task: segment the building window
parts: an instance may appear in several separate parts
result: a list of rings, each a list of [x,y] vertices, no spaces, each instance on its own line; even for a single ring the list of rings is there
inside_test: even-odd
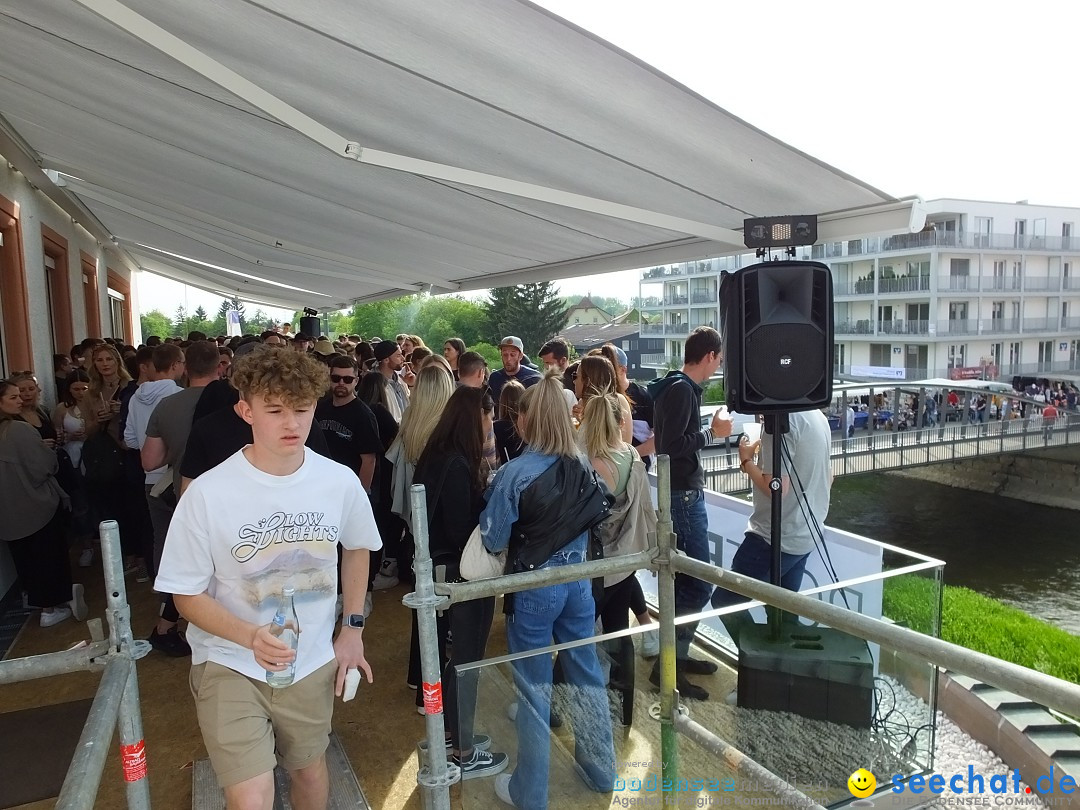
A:
[[[23,258],[19,205],[0,195],[0,374],[6,376],[9,371],[30,369],[32,365],[32,346],[30,328],[29,302]]]
[[[966,367],[966,344],[953,344],[948,346],[948,352],[947,356],[949,369]]]
[[[42,234],[44,257],[44,269],[48,299],[54,354],[69,351],[74,342],[74,335],[70,295],[67,240],[47,226],[42,225]]]
[[[107,289],[109,308],[109,315],[111,336],[129,342],[133,340],[132,316],[130,304],[130,284],[112,268],[107,268]]]
[[[871,343],[869,347],[870,351],[870,366],[887,367],[891,366],[892,344],[883,344]]]
[[[100,308],[99,308],[97,270],[95,258],[80,250],[81,272],[84,304],[86,337],[101,337]]]

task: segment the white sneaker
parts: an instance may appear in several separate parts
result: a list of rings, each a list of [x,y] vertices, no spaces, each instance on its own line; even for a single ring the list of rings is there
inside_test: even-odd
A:
[[[494,790],[496,795],[501,801],[510,806],[516,807],[509,791],[509,784],[513,774],[512,773],[503,773],[496,776],[494,782]]]
[[[94,556],[94,548],[85,548],[80,554],[78,562],[79,567],[86,568],[91,566]]]
[[[388,558],[383,560],[378,573],[374,577],[372,586],[373,590],[383,590],[395,587],[399,584],[398,569],[398,564],[396,560]]]
[[[659,654],[660,648],[658,629],[655,628],[642,634],[640,652],[643,658],[656,658]]]
[[[422,716],[426,716],[425,706],[421,705],[417,705],[416,708],[417,713]]]
[[[84,585],[77,583],[72,586],[72,599],[70,604],[71,613],[77,621],[85,621],[88,615],[88,607],[84,597],[85,592]]]
[[[70,608],[66,607],[57,607],[50,611],[42,611],[40,618],[40,627],[50,627],[60,623],[72,617],[72,612]]]
[[[506,712],[507,716],[510,721],[516,721],[519,705],[517,701],[512,701],[508,706]]]

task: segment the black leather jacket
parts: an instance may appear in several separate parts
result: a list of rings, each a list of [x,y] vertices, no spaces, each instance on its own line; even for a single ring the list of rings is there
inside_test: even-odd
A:
[[[601,479],[581,459],[561,457],[519,495],[518,519],[511,528],[507,567],[508,573],[532,570],[546,562],[553,554],[609,515],[612,499]]]

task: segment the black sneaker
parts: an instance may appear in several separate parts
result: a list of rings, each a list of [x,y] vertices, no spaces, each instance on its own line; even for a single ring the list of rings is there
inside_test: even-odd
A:
[[[681,658],[677,660],[677,670],[687,674],[708,675],[715,674],[718,670],[718,665],[711,661],[688,658]]]
[[[489,735],[481,734],[474,734],[473,739],[473,748],[485,751],[489,750],[492,742]],[[445,746],[448,753],[452,750],[452,742],[450,738],[445,738]],[[421,740],[418,744],[421,750],[427,750],[427,740]]]
[[[709,692],[702,687],[689,681],[682,672],[677,672],[676,687],[682,699],[709,700]],[[656,687],[660,687],[660,679],[659,664],[652,669],[649,680]]]
[[[452,758],[453,763],[461,769],[461,780],[466,780],[491,776],[501,773],[508,765],[508,755],[504,753],[494,753],[474,748],[469,758],[464,760],[456,756]]]
[[[148,639],[152,647],[172,657],[182,657],[191,655],[191,649],[187,642],[179,633],[175,626],[165,633],[158,633],[155,627]]]

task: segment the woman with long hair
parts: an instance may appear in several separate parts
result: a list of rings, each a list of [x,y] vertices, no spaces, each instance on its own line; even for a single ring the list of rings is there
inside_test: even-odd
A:
[[[4,380],[0,382],[0,502],[19,507],[6,509],[4,518],[0,523],[0,541],[6,542],[20,579],[26,591],[28,604],[41,610],[40,623],[42,627],[50,627],[73,616],[82,622],[87,614],[82,584],[73,585],[64,532],[66,496],[54,477],[59,468],[56,453],[45,444],[33,427],[18,418],[23,405],[17,384]]]
[[[92,540],[97,534],[82,472],[82,450],[86,434],[86,422],[85,411],[90,378],[86,371],[78,367],[67,376],[65,393],[53,411],[51,418],[57,434],[63,438],[62,450],[66,453],[71,466],[70,481],[63,483],[71,499],[74,536],[82,542],[83,548],[79,558],[79,567],[90,567],[94,554]]]
[[[574,409],[574,414],[582,423],[585,418],[585,408],[590,398],[618,392],[618,378],[611,362],[604,356],[590,354],[580,360],[575,378],[575,392],[578,397],[578,404]],[[620,421],[623,438],[628,444],[632,439],[632,422],[630,404],[625,396],[620,396],[626,419]]]
[[[460,581],[461,556],[470,535],[478,524],[486,481],[481,462],[483,440],[491,421],[494,406],[489,394],[483,389],[460,387],[452,395],[417,464],[413,483],[425,485],[428,510],[430,551],[434,566],[445,569],[445,581]],[[478,674],[474,670],[458,678],[456,667],[483,659],[494,613],[495,598],[488,597],[451,605],[448,620],[453,639],[452,654],[443,669],[442,678],[447,731],[455,764],[461,768],[463,780],[493,775],[504,770],[508,762],[507,754],[489,752],[490,738],[473,734]]]
[[[479,519],[484,545],[492,553],[508,551],[507,573],[572,565],[586,560],[590,526],[597,518],[596,499],[604,500],[585,459],[581,456],[556,372],[549,371],[521,397],[518,431],[529,447],[520,457],[500,467],[485,495],[486,505]],[[521,695],[516,715],[519,754],[516,771],[496,777],[495,791],[501,800],[520,808],[546,808],[550,749],[549,728],[552,675],[551,656],[546,654],[521,657],[514,661],[515,682]],[[569,705],[575,736],[575,757],[580,775],[593,791],[611,792],[616,774],[608,698],[595,645],[584,645],[559,652],[563,670],[574,695]],[[512,616],[506,623],[509,652],[523,653],[543,647],[592,637],[595,623],[595,606],[590,579],[525,590],[506,598]]]
[[[393,464],[392,509],[406,524],[406,533],[396,548],[387,548],[383,572],[389,571],[385,561],[393,552],[396,570],[393,575],[400,579],[412,580],[413,543],[411,506],[409,489],[412,484],[416,465],[454,390],[453,380],[442,368],[433,365],[420,370],[410,402],[402,417],[398,435],[385,457]],[[418,631],[414,614],[412,620],[412,633],[407,683],[416,687],[421,682]],[[415,702],[419,712],[423,713],[422,697],[418,689]]]
[[[40,404],[41,389],[33,372],[26,371],[12,375],[10,381],[16,384],[19,390],[22,406],[17,418],[31,425],[38,433],[49,449],[56,449],[58,434],[49,414]]]
[[[447,361],[452,371],[455,381],[459,380],[458,369],[458,360],[461,355],[465,353],[466,349],[465,342],[460,338],[456,337],[452,337],[444,340],[443,352],[443,356]]]
[[[649,534],[657,529],[644,463],[633,447],[624,440],[623,422],[627,419],[619,394],[608,394],[591,398],[587,404],[582,428],[583,444],[591,465],[601,477],[615,500],[611,517],[602,524],[599,531],[604,543],[604,558],[646,550]],[[605,577],[605,591],[597,612],[602,621],[605,634],[625,629],[629,626],[629,611],[640,587],[635,576],[622,574]]]
[[[526,390],[523,385],[515,380],[510,380],[503,386],[498,405],[498,418],[493,425],[498,463],[505,463],[519,457],[527,446],[517,432],[517,423],[520,401]]]
[[[130,398],[137,386],[119,354],[112,345],[105,343],[94,347],[90,355],[89,387],[85,396],[83,410],[86,422],[86,441],[83,446],[84,467],[89,460],[87,454],[100,452],[100,446],[90,447],[111,440],[121,449],[124,468],[115,481],[102,481],[95,478],[93,470],[88,467],[86,480],[88,495],[93,506],[98,508],[101,519],[115,519],[119,525],[122,549],[125,556],[124,574],[137,573],[140,580],[149,578],[145,569],[146,547],[151,541],[148,515],[144,520],[139,507],[146,503],[142,483],[127,473],[127,449],[122,437],[121,412],[123,403]]]

